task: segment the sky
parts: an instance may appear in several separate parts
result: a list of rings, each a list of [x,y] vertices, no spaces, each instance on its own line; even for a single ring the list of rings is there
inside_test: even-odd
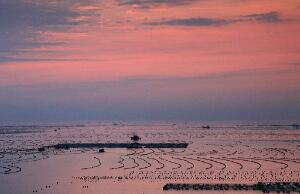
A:
[[[28,121],[111,120],[252,120],[295,120],[300,118],[300,0],[113,0],[0,0],[0,122]]]

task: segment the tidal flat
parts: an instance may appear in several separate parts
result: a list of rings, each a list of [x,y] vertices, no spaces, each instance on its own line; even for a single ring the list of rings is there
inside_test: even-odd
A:
[[[66,193],[79,194],[83,193],[98,194],[113,194],[122,193],[126,194],[179,193],[262,193],[262,190],[234,189],[233,185],[253,185],[259,183],[279,183],[286,184],[300,182],[300,130],[291,123],[257,122],[128,122],[87,122],[79,124],[70,123],[23,125],[11,125],[4,124],[0,126],[0,183],[1,193],[7,194],[22,193]],[[106,147],[102,145],[140,145],[142,146],[117,147]],[[212,185],[211,189],[201,189],[204,184]],[[188,145],[185,147],[170,147],[170,145]],[[131,140],[134,135],[140,137],[135,141]],[[172,185],[169,190],[164,189],[167,184]],[[99,146],[76,146],[89,144]],[[58,147],[54,145],[74,145]],[[156,145],[157,147],[150,147],[144,145]],[[297,188],[293,192],[298,193]],[[158,147],[162,145],[166,147]]]

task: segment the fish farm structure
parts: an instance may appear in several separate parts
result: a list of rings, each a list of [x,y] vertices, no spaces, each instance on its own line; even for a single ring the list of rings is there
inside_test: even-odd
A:
[[[210,191],[208,190],[223,191],[247,191],[245,190],[261,191],[264,193],[276,192],[277,193],[289,193],[293,192],[300,193],[300,183],[298,182],[268,182],[262,183],[264,182],[259,182],[255,184],[180,184],[182,183],[176,184],[178,183],[174,184],[171,183],[164,185],[163,189],[164,191],[173,190],[179,190],[177,191],[185,190],[205,190]]]
[[[57,149],[61,149],[80,148],[187,148],[188,144],[189,143],[66,143],[62,144],[58,144],[49,146],[45,146],[37,149],[40,151],[44,151],[43,150],[51,148]]]

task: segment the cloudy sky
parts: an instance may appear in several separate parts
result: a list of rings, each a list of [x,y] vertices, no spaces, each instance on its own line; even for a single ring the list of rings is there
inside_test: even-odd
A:
[[[300,119],[300,0],[136,0],[0,0],[0,121],[52,121],[75,120],[287,120]]]

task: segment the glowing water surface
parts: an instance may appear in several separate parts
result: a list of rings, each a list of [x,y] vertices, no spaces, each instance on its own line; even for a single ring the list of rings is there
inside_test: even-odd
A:
[[[300,130],[289,123],[247,123],[233,122],[229,123],[213,122],[193,122],[181,123],[159,122],[106,122],[104,123],[86,123],[78,125],[71,124],[39,125],[1,125],[0,130],[0,183],[1,193],[89,193],[93,194],[124,193],[186,193],[195,191],[162,191],[163,185],[167,183],[254,183],[260,181],[273,182],[271,181],[300,182]],[[99,153],[97,149],[89,149],[85,148],[64,150],[48,149],[42,152],[37,151],[38,147],[60,143],[118,143],[131,142],[130,137],[135,134],[141,137],[140,142],[185,142],[189,143],[188,149],[153,149],[149,148],[137,149],[105,149],[105,153]],[[196,191],[202,193],[220,193],[220,191]],[[231,191],[227,193],[242,193],[239,191]],[[256,193],[251,190],[243,193]],[[202,128],[208,124],[211,128]]]

